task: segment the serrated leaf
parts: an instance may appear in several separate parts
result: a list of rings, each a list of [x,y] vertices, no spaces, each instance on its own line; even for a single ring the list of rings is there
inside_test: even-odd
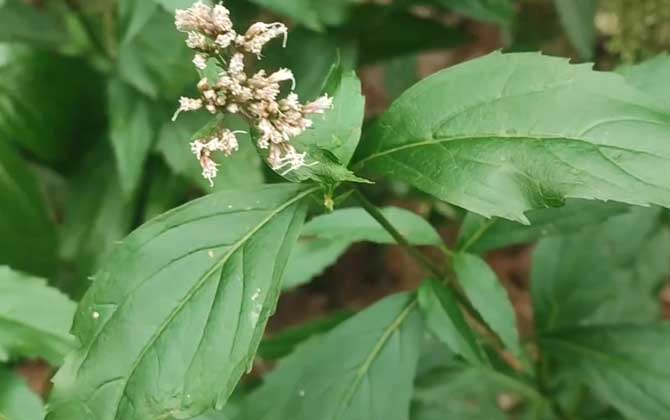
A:
[[[598,7],[598,0],[554,0],[555,7],[558,12],[561,22],[570,40],[583,60],[591,60],[593,57],[597,34],[594,20]]]
[[[0,419],[5,420],[43,420],[44,416],[44,410],[43,405],[39,397],[31,391],[25,381],[7,370],[0,368]]]
[[[70,355],[54,380],[55,386],[51,396],[49,420],[106,420],[110,419],[143,420],[150,418],[189,418],[224,404],[241,376],[252,361],[269,315],[274,311],[286,260],[304,219],[306,210],[305,197],[316,191],[315,187],[277,184],[261,188],[217,193],[189,203],[154,219],[131,234],[109,258],[79,306],[73,330],[83,345]]]
[[[337,210],[331,213],[316,217],[308,222],[304,227],[299,240],[291,256],[287,269],[285,288],[293,288],[305,283],[331,265],[355,242],[368,241],[383,244],[394,244],[395,240],[389,235],[377,221],[361,208],[348,208]],[[414,245],[440,245],[442,241],[439,235],[426,220],[408,210],[392,207],[388,207],[381,210],[385,217]]]
[[[130,86],[117,79],[111,79],[108,88],[108,104],[110,122],[109,135],[116,162],[122,189],[126,197],[131,196],[138,186],[144,170],[144,165],[151,147],[156,135],[151,113],[151,106],[150,102]]]
[[[570,65],[565,60],[527,53],[519,54],[492,54],[443,71],[420,82],[399,98],[369,132],[359,149],[359,163],[353,167],[407,182],[439,198],[485,216],[498,216],[526,223],[525,210],[561,206],[567,198],[610,200],[634,204],[657,204],[670,207],[670,191],[665,174],[670,173],[670,111],[650,97],[631,87],[618,75],[592,71],[587,65]]]
[[[487,364],[488,360],[480,345],[477,341],[476,335],[467,323],[464,316],[452,291],[434,279],[428,279],[423,282],[418,291],[418,302],[427,328],[441,341],[453,351],[472,363],[477,364]]]
[[[247,124],[237,118],[218,118],[213,121],[211,115],[203,113],[186,113],[179,116],[177,122],[166,122],[161,129],[156,147],[163,156],[169,167],[176,173],[186,178],[205,192],[219,191],[252,186],[262,184],[264,180],[263,165],[254,147],[248,134],[238,133],[239,150],[227,158],[221,155],[215,157],[219,163],[219,174],[214,181],[214,188],[202,175],[202,168],[190,149],[190,141],[200,138],[210,131],[221,125],[231,130],[248,132],[249,128]]]
[[[2,240],[0,244],[0,264],[6,264],[21,270],[42,275],[51,275],[57,266],[57,238],[54,224],[47,213],[46,206],[34,177],[19,156],[0,137],[0,236]]]
[[[311,420],[315,419],[334,420],[364,420],[375,419],[404,420],[409,418],[409,406],[420,349],[423,331],[414,296],[403,294],[387,298],[339,325],[329,332],[311,339],[292,354],[281,361],[278,368],[266,376],[264,384],[246,398],[238,419],[277,420]],[[346,343],[347,351],[342,351],[342,343]]]
[[[630,419],[660,419],[666,417],[670,409],[670,401],[667,397],[670,393],[670,366],[667,362],[670,357],[670,325],[664,324],[641,326],[584,327],[560,332],[541,338],[541,345],[546,354],[561,361],[561,368],[574,375],[594,390],[597,395],[606,400]]]
[[[54,365],[59,365],[67,352],[74,348],[74,341],[68,333],[74,313],[76,305],[60,292],[48,286],[45,280],[33,277],[14,271],[7,267],[0,267],[0,361],[6,361],[3,354],[12,359],[22,357],[31,358],[40,357],[47,360]]]
[[[500,338],[507,348],[518,356],[522,354],[516,322],[516,316],[506,291],[493,271],[484,260],[478,256],[464,253],[457,253],[453,259],[453,267],[463,291],[483,319]]]
[[[567,200],[564,207],[534,210],[525,213],[530,223],[526,225],[498,218],[488,219],[473,213],[467,215],[459,231],[458,249],[475,253],[481,253],[511,245],[529,243],[540,238],[563,234],[578,231],[583,228],[603,221],[631,210],[629,205],[615,203],[603,203],[584,200]]]
[[[600,224],[585,229],[581,232],[546,239],[540,242],[534,253],[531,286],[534,310],[535,325],[538,331],[549,331],[578,325],[644,322],[657,319],[659,310],[655,291],[670,271],[670,233],[660,227],[660,208],[636,208],[629,213],[618,216]]]
[[[669,105],[670,103],[670,83],[668,83],[670,79],[670,57],[665,53],[639,64],[621,68],[616,70],[626,78],[627,82],[648,94],[653,96]]]
[[[452,9],[458,12],[478,20],[488,21],[498,23],[504,25],[508,25],[514,15],[514,3],[510,0],[436,0],[437,3],[442,5],[447,8]]]

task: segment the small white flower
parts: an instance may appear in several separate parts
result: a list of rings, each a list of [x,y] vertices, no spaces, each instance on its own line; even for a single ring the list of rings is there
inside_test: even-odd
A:
[[[304,106],[303,111],[307,114],[322,114],[333,106],[332,98],[325,95],[309,103]]]
[[[218,171],[218,165],[210,158],[208,154],[203,154],[199,160],[201,165],[202,171],[202,176],[209,181],[211,187],[214,185],[213,179],[217,177]]]
[[[273,83],[278,83],[289,80],[293,83],[291,89],[294,90],[296,84],[294,76],[291,70],[284,68],[282,68],[271,75],[267,78]]]
[[[228,33],[218,35],[215,40],[215,44],[219,47],[223,49],[228,48],[234,40],[236,38],[236,34],[233,32],[226,32]]]
[[[205,36],[199,33],[195,32],[189,32],[188,37],[186,41],[186,45],[190,48],[195,49],[205,49],[207,45]]]
[[[240,53],[236,53],[230,60],[228,72],[233,76],[240,74],[244,72],[244,55]]]
[[[214,24],[220,32],[225,32],[229,31],[233,28],[232,22],[229,16],[230,15],[229,10],[219,3],[218,5],[214,6],[212,10],[212,19]]]
[[[197,68],[201,70],[205,70],[207,66],[207,57],[203,54],[196,54],[192,62],[195,66]]]
[[[195,111],[203,107],[203,103],[201,99],[194,99],[186,97],[181,97],[179,101],[179,107],[173,116],[172,121],[176,121],[177,118],[180,113],[183,112]]]

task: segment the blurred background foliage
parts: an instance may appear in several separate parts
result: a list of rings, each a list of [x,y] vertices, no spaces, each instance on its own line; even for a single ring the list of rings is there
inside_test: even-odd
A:
[[[43,277],[77,301],[102,258],[130,231],[152,217],[199,196],[216,191],[278,180],[257,156],[250,142],[241,141],[242,152],[224,161],[213,189],[201,178],[199,166],[189,151],[188,139],[210,119],[205,113],[183,115],[176,123],[170,121],[180,95],[194,94],[197,77],[183,35],[174,30],[173,10],[188,7],[192,0],[0,0],[0,251],[0,265]],[[644,60],[670,49],[670,0],[248,0],[229,0],[224,3],[230,9],[239,30],[256,20],[281,20],[291,26],[287,49],[278,41],[266,55],[273,68],[288,67],[295,72],[298,93],[307,99],[316,97],[332,64],[337,61],[359,72],[367,100],[366,113],[368,123],[387,108],[392,100],[415,82],[443,68],[500,49],[507,51],[538,51],[572,58],[574,62],[593,61],[597,69],[612,69]],[[516,418],[521,400],[496,383],[441,359],[439,363],[427,360],[426,374],[419,379],[416,401],[417,418],[437,419],[447,406],[453,418],[491,419],[508,418],[499,408]],[[399,183],[382,183],[377,192],[387,204],[411,199],[415,210],[448,227],[460,223],[464,212],[445,204],[435,202]],[[357,306],[373,300],[389,290],[351,293],[341,292],[340,300],[355,300]],[[596,413],[592,418],[619,419],[608,407],[593,404],[585,408]],[[292,324],[296,315],[281,313],[274,325]],[[300,294],[286,297],[287,305],[303,302]],[[354,288],[353,279],[340,286]],[[584,238],[571,238],[581,244]]]

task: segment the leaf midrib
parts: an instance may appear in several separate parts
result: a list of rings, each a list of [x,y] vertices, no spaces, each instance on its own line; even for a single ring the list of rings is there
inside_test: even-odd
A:
[[[136,360],[131,367],[123,381],[123,385],[121,396],[115,405],[116,409],[114,419],[119,420],[119,412],[120,404],[125,395],[129,381],[149,350],[166,329],[175,316],[179,314],[184,307],[190,302],[192,297],[206,284],[207,279],[223,266],[234,253],[254,235],[277,215],[305,197],[321,188],[319,187],[313,187],[302,192],[278,207],[246,234],[235,243],[231,247],[224,257],[201,276],[181,301],[169,314],[157,330],[150,338],[139,354]]]

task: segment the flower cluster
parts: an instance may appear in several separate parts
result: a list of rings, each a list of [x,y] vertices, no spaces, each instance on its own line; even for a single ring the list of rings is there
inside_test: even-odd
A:
[[[245,62],[250,56],[261,60],[263,47],[271,40],[283,36],[285,45],[288,29],[281,23],[255,23],[243,34],[238,34],[234,29],[228,9],[220,4],[211,7],[199,1],[187,10],[177,10],[175,21],[177,29],[188,34],[186,45],[196,52],[193,64],[202,72],[207,68],[210,60],[216,62],[218,67],[217,79],[213,81],[204,76],[198,84],[199,98],[182,97],[174,119],[182,112],[195,111],[203,108],[213,114],[221,112],[239,114],[260,132],[257,144],[260,149],[269,149],[268,162],[274,170],[282,170],[284,174],[306,165],[306,155],[297,151],[290,143],[291,139],[299,135],[312,126],[312,121],[307,117],[312,114],[322,114],[332,106],[332,99],[326,95],[306,104],[301,103],[297,94],[293,92],[295,85],[293,74],[289,69],[282,69],[269,74],[263,69],[252,75],[248,73]],[[211,182],[217,174],[217,165],[210,155],[218,151],[228,156],[239,148],[235,133],[222,127],[216,134],[209,138],[195,140],[190,146],[203,168],[203,176]],[[281,83],[291,81],[291,93],[280,99]]]

